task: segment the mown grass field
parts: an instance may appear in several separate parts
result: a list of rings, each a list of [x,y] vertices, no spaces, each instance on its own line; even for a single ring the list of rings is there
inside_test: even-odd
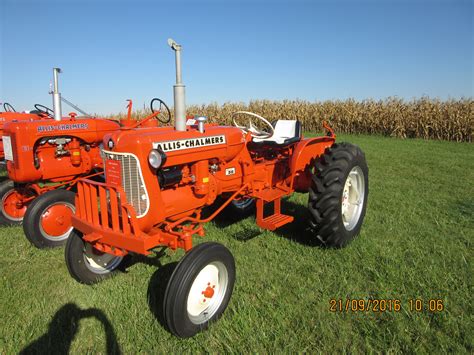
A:
[[[340,136],[337,140],[355,142],[365,151],[369,166],[370,188],[367,216],[360,236],[344,250],[332,250],[319,247],[306,227],[306,194],[293,195],[284,205],[286,212],[296,217],[296,222],[274,233],[259,230],[252,217],[233,223],[229,215],[207,225],[207,240],[220,241],[232,251],[237,263],[237,281],[231,302],[222,319],[207,331],[191,339],[178,339],[169,334],[158,321],[159,313],[156,303],[163,290],[170,263],[177,261],[182,253],[169,254],[161,258],[136,258],[123,274],[94,286],[83,286],[70,278],[64,263],[63,250],[37,250],[28,243],[19,227],[0,228],[0,353],[16,353],[22,350],[48,352],[69,350],[74,353],[118,351],[125,353],[237,352],[318,351],[325,353],[348,351],[357,353],[375,351],[438,353],[472,353],[474,337],[472,299],[473,286],[472,247],[474,232],[474,150],[472,144],[437,141],[409,140],[371,136]],[[401,301],[400,312],[330,312],[330,299],[397,299]],[[431,313],[427,308],[430,299],[443,299],[444,311]],[[409,299],[424,300],[424,309],[418,312],[409,308]]]

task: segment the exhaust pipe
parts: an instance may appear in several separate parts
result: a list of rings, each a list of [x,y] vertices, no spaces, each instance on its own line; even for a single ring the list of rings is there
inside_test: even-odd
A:
[[[173,88],[174,88],[174,103],[175,125],[175,131],[186,131],[186,117],[185,94],[185,86],[182,82],[181,71],[181,45],[177,44],[171,37],[168,41],[168,45],[175,51],[176,71],[176,83]]]
[[[54,77],[52,96],[53,94],[53,103],[54,119],[59,122],[62,118],[61,101],[61,94],[59,93],[58,86],[58,74],[62,72],[60,68],[53,68],[53,79]]]

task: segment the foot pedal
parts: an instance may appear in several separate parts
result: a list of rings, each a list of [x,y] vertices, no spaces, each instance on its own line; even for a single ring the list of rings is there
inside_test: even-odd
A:
[[[263,217],[264,211],[264,207],[265,203],[263,199],[257,199],[257,216],[256,221],[258,226],[262,228],[267,229],[272,231],[288,223],[290,223],[295,219],[291,216],[282,214],[281,211],[281,198],[276,198],[278,199],[273,200],[274,206],[274,213],[267,217]]]

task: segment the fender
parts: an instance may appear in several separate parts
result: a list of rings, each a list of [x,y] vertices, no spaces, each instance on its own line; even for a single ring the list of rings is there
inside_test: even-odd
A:
[[[310,186],[311,178],[308,168],[313,164],[315,159],[323,154],[327,148],[333,145],[335,141],[335,136],[322,137],[308,138],[300,141],[296,146],[291,158],[290,163],[291,180],[290,181],[290,189],[295,188],[296,191],[301,192],[307,192]]]

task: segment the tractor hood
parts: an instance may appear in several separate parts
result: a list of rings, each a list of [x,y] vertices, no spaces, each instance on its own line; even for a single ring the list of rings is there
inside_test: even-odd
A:
[[[41,115],[30,113],[8,112],[0,112],[0,130],[2,129],[4,125],[8,122],[17,121],[27,121],[32,122],[30,121],[45,119]]]
[[[6,123],[4,127],[4,135],[14,135],[17,137],[28,137],[31,148],[37,140],[42,137],[59,136],[79,136],[85,143],[92,143],[100,141],[104,135],[104,133],[119,129],[118,122],[102,119],[80,118],[74,119],[64,119],[60,121],[56,121],[52,119],[33,121],[23,121]]]
[[[172,127],[165,127],[145,129],[123,130],[118,133],[107,134],[104,138],[104,148],[109,151],[123,153],[131,153],[138,157],[141,162],[146,162],[149,154],[152,149],[156,149],[162,151],[166,156],[166,162],[164,167],[172,166],[209,159],[216,158],[227,161],[233,159],[243,148],[245,144],[245,136],[239,128],[226,126],[206,125],[203,134],[194,128],[189,128],[185,131],[177,131]]]

